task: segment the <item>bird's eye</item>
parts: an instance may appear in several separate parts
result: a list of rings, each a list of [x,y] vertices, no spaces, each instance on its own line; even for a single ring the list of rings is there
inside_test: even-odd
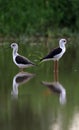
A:
[[[15,46],[13,43],[13,48]]]

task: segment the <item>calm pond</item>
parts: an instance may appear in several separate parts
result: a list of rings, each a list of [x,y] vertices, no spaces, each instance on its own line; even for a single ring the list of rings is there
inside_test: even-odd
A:
[[[75,39],[69,41],[69,44],[66,45],[67,50],[63,57],[60,59],[59,64],[59,69],[58,78],[56,82],[55,79],[55,74],[53,70],[54,66],[54,65],[53,61],[49,61],[41,63],[39,63],[39,59],[46,55],[50,50],[58,45],[58,39],[56,39],[52,42],[50,39],[48,43],[42,43],[42,42],[37,44],[36,42],[32,43],[21,43],[20,41],[19,48],[19,52],[20,54],[25,56],[35,63],[37,64],[37,66],[28,68],[23,71],[25,72],[20,72],[18,67],[13,63],[12,56],[12,49],[7,47],[11,44],[9,43],[4,43],[4,44],[0,46],[0,130],[79,130],[79,45],[78,40],[75,41]],[[54,87],[57,87],[61,89],[61,90],[60,94],[57,93]]]

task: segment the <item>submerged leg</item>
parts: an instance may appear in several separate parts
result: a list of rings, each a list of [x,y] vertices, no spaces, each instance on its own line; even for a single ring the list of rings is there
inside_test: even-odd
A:
[[[58,72],[58,61],[56,61],[58,60],[54,61],[54,72]]]

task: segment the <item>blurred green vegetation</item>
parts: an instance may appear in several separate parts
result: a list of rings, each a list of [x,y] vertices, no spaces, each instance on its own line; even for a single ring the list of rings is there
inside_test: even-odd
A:
[[[24,35],[28,34],[29,35],[44,34],[48,34],[48,32],[54,32],[58,29],[64,30],[62,29],[66,28],[72,32],[79,31],[79,0],[39,0],[41,1],[37,0],[10,0],[12,1],[6,0],[0,0],[0,36],[13,36]]]

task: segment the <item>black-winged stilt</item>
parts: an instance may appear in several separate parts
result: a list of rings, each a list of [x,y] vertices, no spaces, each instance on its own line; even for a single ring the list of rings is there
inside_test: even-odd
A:
[[[55,61],[54,71],[55,69],[55,72],[58,67],[58,62],[61,57],[62,57],[66,50],[65,43],[66,45],[67,41],[66,39],[60,39],[59,42],[59,47],[52,50],[50,53],[40,60],[41,62],[51,60]]]
[[[13,47],[13,54],[12,52],[13,58],[13,62],[22,70],[24,69],[22,68],[27,68],[28,67],[36,65],[27,58],[18,54],[18,44],[16,43],[12,43],[11,46],[12,49]]]

